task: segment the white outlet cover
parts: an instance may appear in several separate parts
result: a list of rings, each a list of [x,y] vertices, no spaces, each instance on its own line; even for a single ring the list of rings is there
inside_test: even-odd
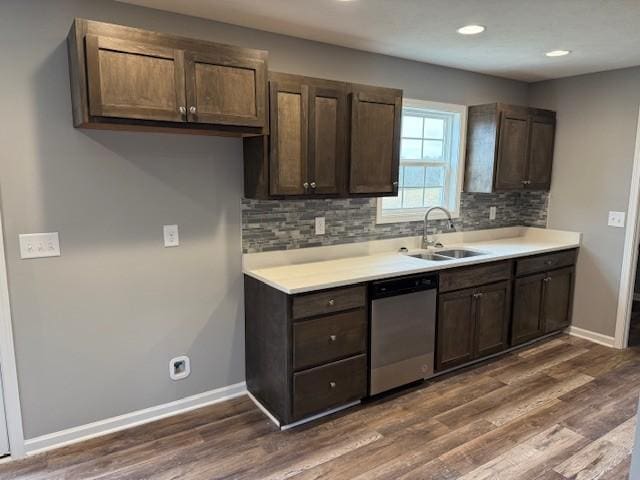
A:
[[[610,211],[608,215],[608,225],[613,227],[620,228],[624,228],[625,224],[625,212]]]
[[[489,210],[489,219],[491,220],[495,220],[496,216],[496,208],[495,206],[491,206]]]
[[[59,238],[58,232],[52,232],[48,233],[20,234],[19,237],[20,253],[21,259],[27,259],[51,257],[56,257],[61,255],[60,251]]]
[[[315,234],[318,235],[324,235],[325,233],[325,217],[315,217]]]
[[[180,380],[185,378],[190,375],[190,360],[188,356],[184,355],[173,358],[169,361],[169,375],[172,380]],[[182,364],[183,368],[178,371],[175,366],[177,364]]]
[[[180,245],[179,236],[179,230],[178,225],[163,225],[164,247],[176,247]]]

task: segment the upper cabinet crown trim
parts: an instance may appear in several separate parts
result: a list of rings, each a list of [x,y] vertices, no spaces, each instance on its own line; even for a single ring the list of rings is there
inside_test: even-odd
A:
[[[226,135],[258,135],[267,133],[267,51],[233,46],[117,25],[76,18],[68,35],[69,62],[73,109],[74,126],[89,128],[152,129],[169,129],[180,132]]]

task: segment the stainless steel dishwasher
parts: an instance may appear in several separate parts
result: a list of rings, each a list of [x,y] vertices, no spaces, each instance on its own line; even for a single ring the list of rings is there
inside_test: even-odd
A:
[[[396,387],[429,377],[433,374],[436,318],[437,274],[423,274],[371,282],[369,296],[371,300],[371,329],[370,394],[374,395]]]

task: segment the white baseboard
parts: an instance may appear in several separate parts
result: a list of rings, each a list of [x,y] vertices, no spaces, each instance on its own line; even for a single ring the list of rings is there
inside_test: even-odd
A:
[[[25,440],[25,447],[28,455],[64,446],[140,425],[234,398],[247,393],[245,381],[235,384],[190,396],[174,401],[83,425]]]
[[[247,391],[247,395],[260,410],[261,410],[279,429],[281,425],[279,420],[258,400],[255,397],[251,392]]]
[[[615,343],[615,337],[605,335],[595,332],[578,327],[574,326],[570,326],[565,332],[571,335],[589,340],[595,343],[603,345],[609,347],[614,347]]]

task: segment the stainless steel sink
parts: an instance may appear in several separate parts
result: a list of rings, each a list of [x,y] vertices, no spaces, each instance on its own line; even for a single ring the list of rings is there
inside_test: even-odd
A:
[[[471,257],[485,254],[484,253],[470,250],[462,249],[451,249],[449,250],[442,250],[438,251],[436,255],[457,259]]]
[[[411,257],[416,258],[433,261],[445,261],[450,260],[453,258],[444,256],[438,254],[428,253],[422,253],[420,254],[416,254],[410,255]]]
[[[444,261],[456,259],[459,259],[477,256],[486,254],[482,252],[464,249],[445,249],[447,250],[428,251],[428,252],[413,254],[409,256],[416,258],[433,261]]]

